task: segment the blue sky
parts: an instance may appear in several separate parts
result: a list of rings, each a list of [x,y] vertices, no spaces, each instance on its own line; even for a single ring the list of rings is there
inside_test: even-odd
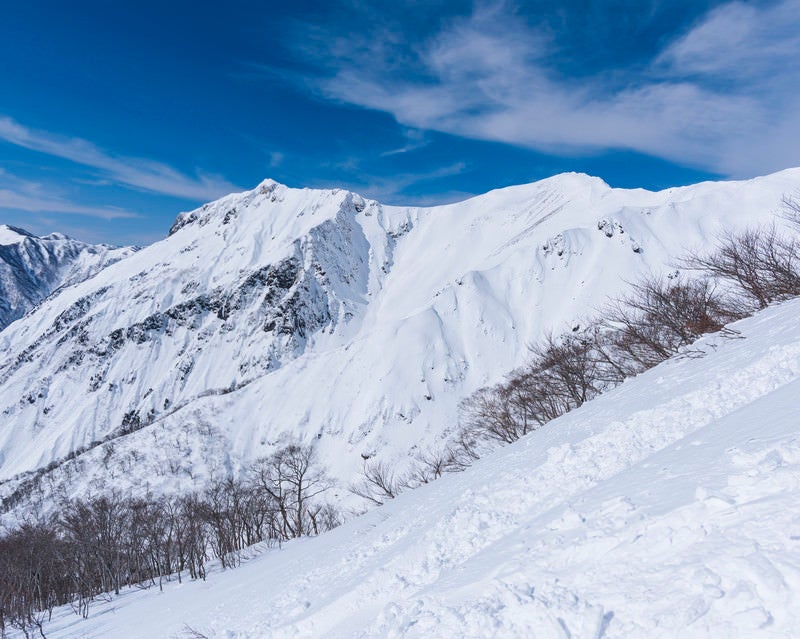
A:
[[[232,0],[228,2],[34,0],[5,4],[0,27],[0,220],[42,233],[58,230],[88,241],[146,244],[164,236],[176,214],[231,191],[251,188],[267,176],[292,186],[343,186],[388,203],[440,203],[574,169],[600,176],[613,186],[659,188],[707,179],[749,177],[800,164],[800,0],[717,2],[709,0],[626,0],[512,3],[500,0],[379,2],[359,0],[293,3]]]

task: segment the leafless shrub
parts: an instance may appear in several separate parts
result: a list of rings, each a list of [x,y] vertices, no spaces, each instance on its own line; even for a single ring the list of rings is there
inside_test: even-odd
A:
[[[214,554],[218,557],[223,568],[233,567],[239,564],[240,558],[240,551],[245,547],[244,536],[244,508],[246,488],[242,482],[230,478],[213,483],[207,490],[201,504],[201,515],[209,529],[209,543]]]
[[[429,483],[439,478],[446,473],[462,470],[461,463],[458,457],[456,449],[452,447],[445,447],[440,449],[421,452],[415,455],[405,479],[405,485],[409,487],[416,487],[420,485]]]
[[[461,463],[442,464],[444,468],[462,468],[474,461],[481,442],[510,443],[619,384],[626,378],[644,371],[679,352],[703,334],[721,330],[726,323],[744,316],[741,306],[730,293],[722,293],[714,281],[707,278],[653,277],[645,278],[633,286],[630,293],[608,304],[600,316],[588,322],[587,327],[556,335],[550,334],[531,347],[531,359],[527,365],[514,371],[501,383],[480,389],[460,404],[460,438],[470,453]]]
[[[526,400],[529,396],[522,385],[518,383],[516,377],[510,382],[480,389],[460,403],[460,421],[468,435],[476,439],[489,439],[504,443],[512,443],[535,428],[538,424],[532,408]]]
[[[376,505],[382,505],[389,499],[394,499],[405,487],[405,478],[397,478],[394,471],[383,462],[378,461],[370,462],[365,459],[360,478],[349,487],[350,492]]]
[[[475,442],[482,439],[505,443],[511,443],[542,425],[591,399],[608,386],[608,374],[602,370],[601,359],[595,352],[591,336],[567,334],[559,336],[548,335],[539,343],[531,347],[532,358],[528,365],[513,372],[500,384],[480,389],[461,403],[460,414],[462,450],[470,451],[468,457],[476,454]],[[467,448],[462,447],[465,441],[472,442]]]
[[[560,398],[560,403],[565,407],[579,406],[601,392],[606,384],[599,370],[601,364],[594,355],[592,342],[582,334],[574,333],[556,337],[549,333],[541,342],[531,347],[532,361],[526,372],[527,376],[536,376],[540,386],[547,389],[547,394],[554,395]]]
[[[210,639],[208,635],[204,634],[188,625],[189,624],[185,624],[182,631],[185,636],[189,639]]]
[[[451,456],[449,468],[451,472],[460,472],[465,470],[480,458],[480,449],[481,443],[474,433],[465,428],[459,428],[456,432],[455,436],[450,439],[449,450]]]
[[[755,310],[766,308],[771,303],[800,295],[800,244],[796,238],[781,234],[774,224],[767,227],[754,228],[739,232],[726,232],[719,237],[715,250],[707,254],[695,252],[688,257],[685,264],[727,284],[742,297],[742,313],[746,314]],[[799,220],[794,200],[790,200],[789,215]]]
[[[606,345],[600,346],[614,363],[617,370],[645,370],[677,353],[681,348],[690,344],[702,335],[719,330],[727,323],[744,316],[738,304],[729,296],[719,293],[715,284],[707,279],[648,277],[633,286],[631,293],[611,303],[605,311],[603,321],[608,330],[602,335]]]
[[[37,634],[45,639],[43,624],[49,617],[53,607],[67,602],[62,593],[68,580],[64,545],[46,523],[25,524],[0,540],[0,636],[6,636],[6,628],[10,627],[19,631],[27,638]]]
[[[783,200],[782,198],[783,209],[781,214],[783,218],[789,222],[798,230],[800,230],[800,191],[793,195],[784,195]]]

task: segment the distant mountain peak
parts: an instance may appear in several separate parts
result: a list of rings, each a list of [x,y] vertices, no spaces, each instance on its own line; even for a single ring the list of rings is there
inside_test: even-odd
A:
[[[53,232],[39,238],[43,240],[58,241],[69,240],[73,240],[75,239],[63,233],[59,232]]]
[[[130,254],[133,249],[111,247],[103,245],[93,245],[75,240],[61,233],[53,233],[40,237],[21,228],[9,225],[0,225],[0,331],[16,319],[20,318],[60,287],[76,283],[93,275],[106,266]]]
[[[526,362],[530,345],[548,331],[576,323],[641,274],[668,269],[688,248],[709,244],[722,231],[772,219],[784,196],[800,189],[799,173],[784,172],[750,181],[707,183],[657,192],[611,188],[600,179],[574,172],[494,191],[457,203],[431,207],[387,206],[342,189],[296,189],[269,180],[177,216],[168,236],[73,287],[62,288],[0,334],[0,498],[8,498],[27,474],[46,467],[54,486],[71,477],[70,493],[112,483],[122,490],[203,489],[206,479],[240,469],[288,437],[317,446],[345,483],[362,467],[362,455],[390,460],[437,445],[457,420],[459,400]]]
[[[6,245],[15,243],[21,241],[26,238],[36,238],[36,236],[28,231],[19,227],[5,224],[0,224],[0,245]]]
[[[269,216],[277,213],[268,205],[283,201],[289,194],[305,193],[305,199],[314,200],[314,204],[296,211],[289,211],[284,207],[280,208],[280,215],[301,216],[311,211],[325,211],[335,214],[335,210],[321,204],[334,198],[339,202],[344,202],[348,197],[357,208],[364,203],[364,199],[360,196],[343,189],[303,189],[290,187],[267,178],[252,189],[227,195],[215,201],[204,204],[196,209],[178,214],[168,233],[168,237],[188,226],[205,226],[214,222],[219,225],[227,225],[235,223],[241,210],[246,209],[258,209]]]

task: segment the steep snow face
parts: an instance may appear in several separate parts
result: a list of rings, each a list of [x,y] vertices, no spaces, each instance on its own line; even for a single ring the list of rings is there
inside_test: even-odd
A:
[[[796,404],[800,391],[800,300],[795,300],[766,310],[733,326],[734,331],[705,337],[683,356],[664,363],[476,463],[472,468],[419,488],[324,535],[266,550],[239,568],[209,575],[208,581],[167,585],[164,592],[131,589],[111,601],[95,604],[88,620],[81,620],[69,606],[59,610],[45,630],[50,638],[125,639],[196,636],[189,629],[208,637],[333,639],[389,637],[552,638],[796,637],[800,621],[800,441]]]
[[[230,196],[178,217],[168,237],[55,296],[0,334],[0,481],[0,496],[17,496],[37,486],[32,470],[47,468],[51,482],[73,493],[111,486],[155,491],[200,488],[208,479],[240,468],[289,437],[314,444],[343,484],[360,469],[363,457],[377,455],[391,462],[404,459],[410,450],[435,445],[456,422],[459,399],[526,361],[528,345],[546,331],[575,324],[642,272],[669,269],[686,248],[707,245],[720,230],[772,219],[784,195],[800,187],[800,169],[745,182],[709,183],[657,192],[612,189],[596,178],[572,174],[492,192],[458,204],[429,208],[387,207],[345,191],[296,190],[268,181],[252,191]]]
[[[79,282],[90,277],[106,266],[132,253],[133,249],[87,244],[56,233],[42,237],[38,237],[22,229],[6,225],[0,225],[0,330],[23,315],[58,288]]]

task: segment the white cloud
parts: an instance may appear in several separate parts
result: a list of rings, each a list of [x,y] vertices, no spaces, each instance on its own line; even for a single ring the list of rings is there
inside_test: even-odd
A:
[[[118,207],[101,207],[81,204],[69,200],[63,197],[52,188],[46,188],[40,183],[26,180],[0,169],[0,209],[4,209],[34,213],[69,213],[109,220],[123,218],[135,218],[140,216],[134,213]]]
[[[435,195],[413,196],[403,193],[406,189],[414,185],[457,175],[464,173],[468,167],[463,161],[441,167],[433,171],[417,172],[397,172],[381,177],[361,170],[359,160],[355,158],[350,158],[344,163],[338,163],[337,167],[345,169],[356,177],[350,183],[320,181],[312,185],[318,188],[345,188],[387,204],[404,204],[431,205],[460,200],[475,194],[462,192],[452,192]]]
[[[112,181],[123,185],[157,193],[195,200],[211,200],[233,191],[240,190],[236,186],[217,176],[198,173],[194,176],[186,175],[165,164],[145,159],[110,155],[88,141],[78,138],[66,138],[46,132],[30,129],[7,117],[0,117],[0,139],[12,144],[93,168]]]
[[[799,164],[800,102],[800,0],[785,0],[771,5],[725,4],[708,14],[643,67],[598,74],[579,83],[559,74],[552,61],[558,52],[547,35],[528,26],[503,3],[477,5],[471,16],[450,21],[431,39],[408,47],[400,37],[342,41],[332,38],[327,53],[335,62],[332,75],[317,80],[319,90],[328,98],[390,113],[403,126],[440,131],[470,138],[498,141],[563,154],[615,148],[627,149],[730,175],[747,175]]]
[[[113,219],[139,217],[134,213],[113,207],[95,207],[78,204],[58,198],[39,197],[17,192],[7,189],[0,189],[0,209],[8,209],[32,212],[48,212],[71,213],[95,217],[108,220]]]
[[[425,147],[429,144],[429,140],[425,136],[425,132],[418,129],[406,129],[404,132],[407,142],[403,146],[385,151],[381,153],[381,157],[386,157],[408,153]]]
[[[285,158],[284,153],[275,151],[269,153],[269,157],[268,166],[271,168],[276,168],[280,166],[283,162]]]
[[[698,75],[706,78],[760,83],[772,81],[777,71],[780,76],[798,75],[797,55],[800,51],[800,4],[795,0],[785,0],[776,4],[759,7],[741,2],[731,2],[712,10],[693,28],[668,46],[655,62],[665,66],[672,73],[678,75]]]

